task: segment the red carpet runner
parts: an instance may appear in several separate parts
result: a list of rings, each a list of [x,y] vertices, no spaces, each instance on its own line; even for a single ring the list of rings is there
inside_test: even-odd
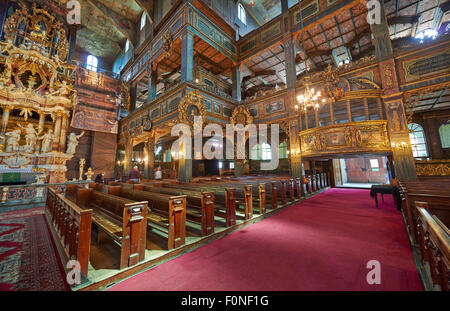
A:
[[[62,266],[57,256],[57,252],[46,221],[43,208],[30,209],[11,212],[0,213],[0,291],[10,290],[23,291],[58,291],[67,289]]]
[[[379,202],[380,209],[376,209],[368,190],[339,189],[331,189],[297,205],[284,209],[277,214],[262,221],[244,228],[225,237],[128,279],[114,286],[110,290],[188,291],[229,290],[265,290],[270,291],[319,290],[423,290],[415,265],[401,215],[393,206],[392,197],[385,195],[385,203]],[[369,285],[366,280],[369,270],[366,266],[369,260],[378,260],[381,265],[381,285]]]

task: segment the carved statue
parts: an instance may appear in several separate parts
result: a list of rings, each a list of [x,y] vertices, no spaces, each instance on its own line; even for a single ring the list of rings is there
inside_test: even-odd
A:
[[[79,161],[80,168],[79,171],[79,180],[83,180],[84,166],[86,162],[84,158],[81,158]]]
[[[94,175],[94,171],[93,173],[92,168],[88,168],[87,172],[85,174],[87,177],[87,181],[92,181],[92,176]]]
[[[33,152],[37,141],[37,133],[33,125],[29,123],[27,127],[24,127],[19,124],[17,125],[24,130],[25,130],[26,134],[25,136],[26,140],[26,144],[25,149],[29,152]]]
[[[42,140],[41,153],[46,153],[50,152],[51,145],[53,138],[53,131],[51,128],[46,134],[40,137],[38,137],[38,140]]]
[[[72,132],[68,137],[68,142],[67,151],[66,153],[71,155],[75,154],[76,150],[76,148],[78,145],[78,139],[81,138],[84,134],[84,130],[80,135],[76,135],[76,134]]]
[[[19,145],[21,130],[19,129],[13,131],[5,133],[5,135],[7,138],[7,143],[6,152],[17,152],[19,149]]]

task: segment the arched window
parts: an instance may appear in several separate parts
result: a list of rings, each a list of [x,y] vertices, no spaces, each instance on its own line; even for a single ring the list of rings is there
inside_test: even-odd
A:
[[[245,26],[246,24],[246,12],[242,4],[240,2],[238,5],[238,18]]]
[[[89,70],[94,71],[96,72],[98,67],[98,58],[92,55],[88,55],[86,64],[86,68]]]
[[[261,146],[261,160],[270,160],[272,159],[272,155],[271,146],[267,143],[263,143]]]
[[[422,127],[418,124],[414,123],[410,123],[408,127],[410,134],[410,139],[412,147],[413,152],[413,156],[418,158],[427,157],[428,157],[428,153],[426,144],[424,131]]]
[[[250,155],[250,159],[253,160],[261,160],[260,151],[260,146],[261,145],[258,144],[254,145],[251,151]]]
[[[439,132],[441,143],[442,148],[450,148],[450,123],[440,125]]]
[[[279,159],[284,159],[288,158],[287,151],[287,144],[286,142],[282,142],[279,146]]]
[[[145,12],[144,12],[141,17],[140,26],[140,30],[141,30],[145,27],[146,23],[146,21],[147,17]]]

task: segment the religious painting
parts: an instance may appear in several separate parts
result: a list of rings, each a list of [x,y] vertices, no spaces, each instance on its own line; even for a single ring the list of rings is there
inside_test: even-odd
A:
[[[181,101],[181,95],[178,95],[178,96],[169,100],[168,109],[168,113],[169,113],[178,109],[178,107]]]
[[[390,123],[392,131],[396,131],[395,132],[407,130],[406,123],[406,119],[404,115],[403,108],[403,107],[400,102],[392,102],[387,104],[387,115],[391,122]]]
[[[214,112],[218,114],[221,114],[221,105],[217,103],[214,103]]]
[[[257,106],[255,107],[253,107],[249,109],[249,111],[252,117],[257,118],[259,115],[259,110]]]
[[[200,115],[200,112],[198,107],[194,105],[190,105],[187,110],[187,116],[190,123],[194,123],[194,117]]]
[[[231,117],[233,112],[233,110],[229,108],[225,107],[223,107],[223,115],[227,117]]]
[[[211,100],[207,99],[204,99],[204,103],[206,108],[206,111],[211,112],[212,112],[212,107]]]
[[[405,74],[405,81],[408,82],[416,80],[433,74],[437,74],[449,71],[450,48],[438,54],[424,57],[403,62],[403,67]]]
[[[71,126],[78,129],[93,131],[116,134],[118,133],[118,119],[117,108],[115,104],[111,103],[96,101],[93,102],[93,99],[87,99],[80,95],[79,99],[82,100],[75,106],[72,119]]]
[[[272,114],[278,112],[284,111],[284,102],[282,101],[278,101],[276,102],[268,103],[264,104],[264,109],[265,115]]]

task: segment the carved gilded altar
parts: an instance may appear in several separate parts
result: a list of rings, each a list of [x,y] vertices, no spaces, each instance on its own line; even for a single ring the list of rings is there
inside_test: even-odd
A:
[[[76,92],[73,86],[72,74],[74,67],[66,63],[68,51],[68,44],[65,30],[60,22],[56,21],[52,14],[39,8],[34,4],[30,10],[23,6],[14,12],[5,22],[5,36],[6,42],[0,42],[0,107],[3,112],[0,135],[0,174],[7,173],[25,173],[30,174],[43,173],[49,176],[49,182],[65,182],[66,162],[72,158],[80,136],[67,136],[67,132],[70,122],[70,115],[76,101]]]
[[[387,130],[387,121],[381,120],[375,121],[366,121],[332,125],[306,130],[299,133],[300,145],[301,153],[302,157],[323,156],[327,155],[360,153],[391,152],[391,147]]]

